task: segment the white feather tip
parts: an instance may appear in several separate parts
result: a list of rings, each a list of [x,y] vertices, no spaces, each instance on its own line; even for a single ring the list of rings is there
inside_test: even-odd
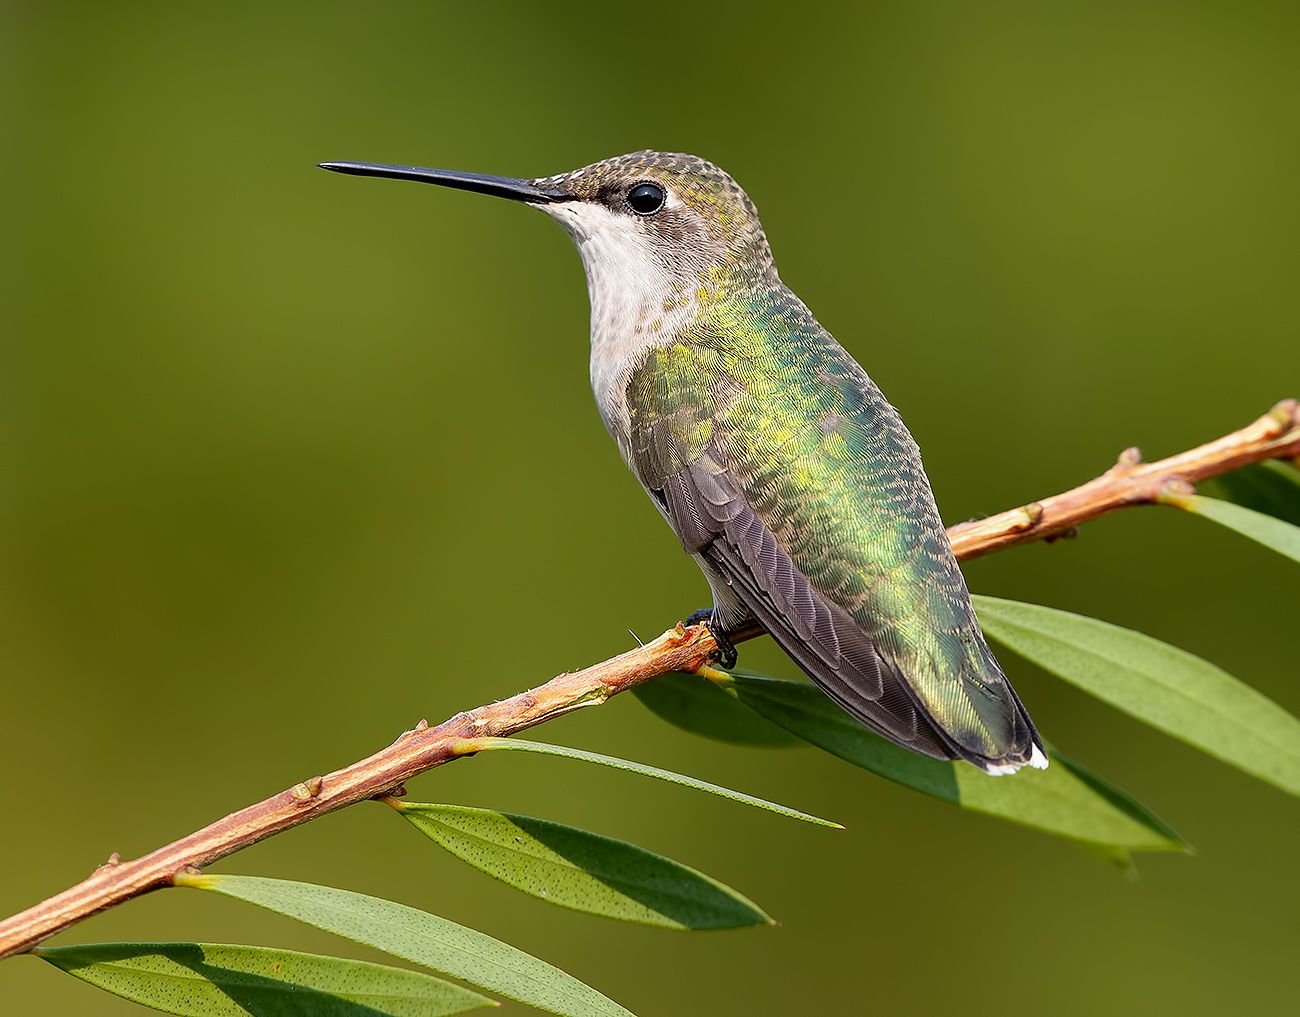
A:
[[[989,776],[1002,776],[1012,774],[1018,771],[1024,764],[1037,769],[1044,770],[1049,766],[1048,758],[1036,743],[1032,748],[1031,756],[1027,764],[1017,763],[996,764],[992,763],[985,764],[983,768]]]

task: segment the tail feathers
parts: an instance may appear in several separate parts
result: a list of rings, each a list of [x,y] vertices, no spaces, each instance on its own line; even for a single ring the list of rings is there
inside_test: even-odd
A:
[[[721,607],[738,600],[827,696],[868,729],[907,749],[941,759],[963,759],[991,774],[1007,774],[1024,765],[1044,767],[1047,760],[1031,720],[986,647],[981,662],[983,696],[988,710],[983,736],[962,738],[959,731],[947,730],[894,662],[882,654],[870,635],[846,610],[813,587],[747,504],[726,521],[726,532],[700,547],[699,558]],[[684,508],[673,509],[670,496],[667,510],[671,519],[688,514]],[[725,588],[724,597],[717,598],[717,588]]]
[[[1010,775],[1024,766],[1046,770],[1049,761],[1033,723],[1018,697],[1007,682],[1016,711],[1014,744],[1028,748],[995,757],[982,755],[964,746],[932,719],[895,666],[883,656],[876,656],[884,695],[869,696],[848,676],[813,666],[803,658],[797,646],[786,649],[826,694],[844,710],[865,726],[888,739],[920,753],[941,759],[963,760],[992,776]],[[892,730],[881,725],[882,706],[893,703],[888,715],[896,716],[908,711],[913,719],[912,736],[906,740],[900,739],[896,727]]]
[[[1027,759],[1023,752],[997,760],[969,760],[990,775],[1001,776],[1014,773],[1023,766],[1044,770],[1048,768],[1049,762],[1042,740],[1032,720],[1014,688],[1002,673],[995,662],[993,665],[1001,679],[1017,711],[1017,727],[1023,724],[1028,736],[1030,752]],[[989,659],[993,660],[990,652]]]
[[[974,739],[961,739],[956,731],[947,729],[937,721],[895,663],[878,650],[874,650],[884,694],[880,699],[864,697],[861,689],[843,681],[828,680],[832,676],[805,668],[821,688],[846,711],[870,728],[896,741],[900,740],[889,731],[880,731],[877,721],[881,702],[907,702],[915,719],[916,733],[906,747],[940,758],[964,760],[992,776],[1012,774],[1024,766],[1039,769],[1047,769],[1048,758],[1037,730],[1019,697],[986,647],[982,686],[986,690],[996,689],[1004,711],[1002,722],[1007,729],[1000,740],[999,754],[993,756],[968,744]]]
[[[1002,776],[1014,773],[1025,766],[1037,769],[1047,769],[1048,759],[1042,741],[1025,707],[991,655],[987,658],[989,662],[982,685],[986,689],[997,688],[1007,696],[1001,701],[1010,714],[1003,722],[1007,727],[999,741],[996,755],[989,753],[987,737],[979,739],[983,744],[978,748],[971,744],[975,739],[961,739],[957,731],[947,729],[934,720],[910,684],[900,677],[897,683],[913,697],[920,713],[929,721],[932,729],[944,741],[950,758],[961,759],[980,769],[990,776]],[[894,665],[882,658],[882,668],[898,673]]]
[[[981,766],[984,772],[992,776],[1002,776],[1017,772],[1021,767],[1026,765],[1038,769],[1047,769],[1049,764],[1048,758],[1043,750],[1038,744],[1033,743],[1030,758],[1024,762],[1010,761],[1003,763],[984,762]]]

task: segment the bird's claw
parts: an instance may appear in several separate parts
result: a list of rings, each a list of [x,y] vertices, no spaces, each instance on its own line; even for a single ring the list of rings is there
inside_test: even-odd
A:
[[[715,663],[724,670],[731,670],[737,664],[738,654],[736,648],[725,629],[715,619],[715,612],[711,607],[694,611],[685,621],[687,625],[705,625],[716,643]]]

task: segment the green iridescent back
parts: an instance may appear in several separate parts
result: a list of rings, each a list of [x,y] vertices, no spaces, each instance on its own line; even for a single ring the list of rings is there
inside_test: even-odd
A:
[[[813,588],[846,611],[871,638],[882,657],[900,673],[936,724],[966,749],[994,759],[1004,755],[1014,742],[1017,704],[980,631],[921,464],[919,450],[897,413],[864,371],[818,323],[805,306],[768,271],[742,279],[721,278],[694,296],[698,313],[674,340],[652,349],[628,378],[627,403],[634,448],[652,426],[669,428],[671,454],[655,466],[665,474],[695,462],[713,442],[748,503]],[[652,488],[663,477],[641,477]]]

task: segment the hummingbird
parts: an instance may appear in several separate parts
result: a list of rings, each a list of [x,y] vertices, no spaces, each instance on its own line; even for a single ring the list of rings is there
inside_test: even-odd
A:
[[[599,412],[625,461],[708,580],[715,604],[691,617],[710,626],[724,668],[736,663],[730,632],[758,623],[831,700],[868,729],[898,745],[934,758],[964,760],[995,776],[1048,763],[1035,726],[983,637],[932,493],[917,445],[899,415],[864,370],[781,280],[754,203],[729,174],[701,157],[643,150],[549,177],[526,179],[399,165],[329,161],[320,167],[340,173],[413,180],[516,200],[543,211],[565,228],[581,254],[590,296],[591,381]]]

